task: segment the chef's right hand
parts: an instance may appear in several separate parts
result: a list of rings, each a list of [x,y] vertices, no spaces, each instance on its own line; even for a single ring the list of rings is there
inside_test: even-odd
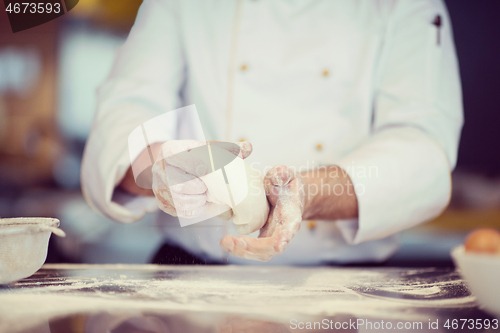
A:
[[[187,140],[174,140],[165,143],[161,146],[160,151],[152,168],[153,180],[153,191],[160,209],[170,215],[187,218],[191,218],[199,216],[206,212],[211,203],[207,201],[207,188],[204,183],[199,177],[203,176],[211,172],[207,165],[190,154],[178,154],[207,144],[203,141]],[[228,144],[226,149],[223,144],[219,146],[242,158],[248,157],[252,151],[252,145],[248,142],[236,143],[240,147],[235,149],[234,145]]]

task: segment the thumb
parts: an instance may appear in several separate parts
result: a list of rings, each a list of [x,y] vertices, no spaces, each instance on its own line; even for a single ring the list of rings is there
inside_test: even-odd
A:
[[[238,144],[240,148],[240,153],[238,156],[243,159],[246,159],[252,153],[253,149],[253,148],[250,142],[246,141],[242,141],[242,142],[235,143]]]
[[[285,187],[292,181],[295,176],[294,172],[289,168],[283,165],[277,165],[270,169],[267,173],[264,179],[264,186],[268,199],[273,206],[275,206],[279,196],[283,187]]]
[[[236,143],[230,142],[223,142],[215,140],[209,142],[211,143],[230,152],[235,155],[243,159],[245,159],[251,154],[253,150],[252,146],[249,141],[235,142]]]

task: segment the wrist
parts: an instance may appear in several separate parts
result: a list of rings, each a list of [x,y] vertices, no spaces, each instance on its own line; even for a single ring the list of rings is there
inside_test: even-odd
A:
[[[311,179],[310,175],[306,172],[299,174],[299,178],[301,179],[302,185],[302,190],[303,196],[302,200],[303,204],[302,211],[302,219],[305,220],[309,219],[312,215],[312,213],[311,215],[313,199],[312,201],[312,192],[310,189],[311,183]]]
[[[330,166],[325,166],[315,169],[307,171],[301,174],[304,186],[304,201],[303,218],[304,220],[321,218],[326,219],[336,218],[343,214],[338,208],[342,201],[341,197],[345,190],[344,186],[346,185],[341,178],[343,174],[341,169],[338,166],[332,165]]]

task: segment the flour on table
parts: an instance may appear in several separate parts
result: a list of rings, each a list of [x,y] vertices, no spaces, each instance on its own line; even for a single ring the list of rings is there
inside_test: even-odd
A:
[[[320,268],[262,267],[222,266],[216,267],[134,266],[120,265],[86,266],[58,265],[45,268],[59,268],[53,272],[64,272],[64,268],[76,268],[68,270],[69,276],[48,278],[42,280],[28,279],[21,281],[7,289],[0,289],[0,332],[13,325],[28,327],[39,320],[56,315],[61,316],[77,313],[105,311],[126,312],[154,311],[192,313],[232,314],[251,315],[287,322],[291,318],[332,316],[343,314],[359,318],[383,318],[394,320],[427,320],[433,316],[432,312],[422,312],[428,305],[429,300],[412,300],[374,296],[373,291],[391,292],[418,297],[437,295],[447,288],[464,288],[462,280],[451,276],[449,280],[436,286],[426,282],[402,279],[397,270],[392,271]],[[431,299],[433,306],[448,307],[474,306],[472,297],[465,293],[460,297],[441,299]]]

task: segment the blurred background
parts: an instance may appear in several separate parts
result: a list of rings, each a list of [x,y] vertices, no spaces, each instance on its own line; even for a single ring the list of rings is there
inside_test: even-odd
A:
[[[0,217],[43,216],[59,218],[68,237],[61,239],[51,238],[48,262],[122,263],[147,263],[161,243],[154,216],[148,216],[133,225],[116,223],[93,212],[83,199],[79,182],[80,163],[84,145],[92,125],[96,89],[109,73],[117,49],[123,45],[142,0],[80,0],[75,9],[58,19],[34,28],[13,35],[5,11],[0,11]],[[452,266],[448,251],[463,241],[468,232],[476,228],[486,226],[500,228],[500,122],[500,57],[500,0],[446,0],[452,21],[462,80],[465,122],[461,140],[457,169],[453,174],[453,194],[450,206],[440,217],[423,225],[404,232],[400,252],[385,265],[414,266]]]

